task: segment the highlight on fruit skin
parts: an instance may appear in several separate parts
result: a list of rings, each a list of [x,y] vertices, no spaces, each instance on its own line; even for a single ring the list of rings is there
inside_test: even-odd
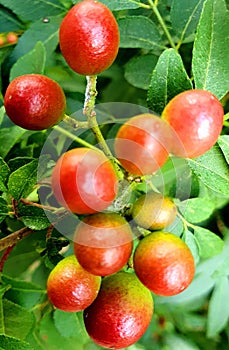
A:
[[[6,113],[13,123],[27,130],[43,130],[49,128],[58,123],[63,119],[66,107],[66,99],[62,89],[58,83],[46,76],[38,74],[26,74],[16,77],[8,86],[4,98],[4,104]]]
[[[154,305],[152,295],[148,289],[141,283],[134,273],[121,271],[117,273],[106,277],[102,281],[101,288],[97,298],[84,312],[84,321],[87,332],[93,341],[104,348],[119,349],[125,348],[137,342],[146,331],[152,318]]]
[[[50,302],[57,308],[66,312],[76,312],[84,310],[86,308],[94,301],[98,294],[100,287],[101,282],[101,278],[93,275],[84,270],[78,262],[74,254],[67,257],[62,260],[54,267],[49,276],[47,282],[47,291]]]
[[[135,251],[133,259],[135,273],[142,283],[154,293],[161,296],[171,296],[179,294],[187,288],[193,280],[195,272],[195,264],[193,256],[190,250],[183,240],[171,233],[162,231],[157,231],[144,237],[139,243]]]
[[[120,37],[118,25],[113,13],[103,4],[98,1],[92,0],[85,0],[79,2],[70,9],[60,25],[59,38],[61,52],[67,63],[73,70],[79,74],[86,75],[96,75],[102,72],[111,66],[115,59],[118,53]]]
[[[87,216],[78,224],[74,236],[74,251],[77,259],[84,269],[93,274],[101,276],[106,276],[117,272],[126,265],[131,255],[133,246],[133,236],[131,228],[125,218],[116,213],[99,213]]]
[[[167,196],[163,196],[163,194],[154,192],[149,192],[142,195],[134,202],[132,210],[132,216],[135,222],[140,226],[146,229],[155,230],[161,230],[173,223],[175,219],[177,214],[177,210],[176,206],[172,200]]]
[[[215,95],[210,92],[205,90],[194,89],[185,91],[177,95],[172,99],[169,102],[165,107],[162,113],[162,119],[166,120],[170,125],[173,132],[174,140],[172,144],[171,151],[175,156],[186,158],[194,158],[200,156],[208,151],[216,142],[223,128],[224,112],[223,107]]]

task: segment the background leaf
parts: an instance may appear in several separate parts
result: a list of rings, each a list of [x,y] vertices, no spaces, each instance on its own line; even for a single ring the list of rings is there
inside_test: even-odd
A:
[[[128,0],[100,0],[100,2],[101,2],[107,6],[112,11],[122,10],[129,9],[135,9],[140,7],[137,2],[132,2]],[[75,0],[74,3],[76,2]]]
[[[11,149],[19,140],[23,135],[27,131],[17,126],[12,126],[14,127],[8,128],[0,129],[0,156],[3,158],[5,158],[8,153]]]
[[[147,101],[149,108],[157,113],[161,114],[164,108],[169,101],[171,99],[176,95],[181,92],[185,90],[192,89],[192,84],[189,78],[185,69],[180,55],[173,49],[168,49],[163,52],[159,58],[155,68],[153,71],[148,92]]]
[[[221,253],[224,247],[224,243],[222,239],[221,238],[211,231],[205,228],[196,226],[194,230],[194,235],[198,245],[199,249],[199,254],[201,258],[206,259],[212,257]]]
[[[4,335],[0,335],[0,342],[2,349],[7,350],[35,350],[35,349],[31,347],[28,343],[15,338],[15,337],[6,336]]]
[[[201,89],[209,90],[220,99],[226,94],[229,89],[229,67],[228,63],[229,51],[229,29],[228,25],[229,19],[229,14],[224,0],[207,0],[205,3],[198,27],[195,39],[193,53],[192,67],[194,78],[196,88]]]
[[[221,135],[218,139],[218,141],[217,141],[225,157],[228,164],[229,164],[229,135]]]
[[[177,203],[177,205],[180,211],[187,221],[191,222],[192,223],[199,223],[207,219],[212,213],[214,209],[214,203],[211,201],[206,197],[202,198],[191,198],[181,202]]]

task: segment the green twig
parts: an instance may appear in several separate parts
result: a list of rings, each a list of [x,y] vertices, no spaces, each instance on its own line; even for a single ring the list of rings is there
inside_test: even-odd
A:
[[[67,123],[69,125],[73,127],[73,129],[84,128],[88,128],[88,122],[84,122],[76,120],[73,118],[65,114],[64,119],[63,117],[63,121]]]

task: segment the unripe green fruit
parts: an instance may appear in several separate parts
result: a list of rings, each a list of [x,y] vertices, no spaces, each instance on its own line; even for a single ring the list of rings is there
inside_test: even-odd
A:
[[[84,321],[87,332],[94,342],[105,348],[120,349],[125,348],[133,344],[144,334],[148,327],[152,317],[153,311],[153,300],[150,291],[144,287],[135,275],[125,272],[119,272],[113,275],[105,277],[102,282],[100,291],[96,299],[84,312]]]
[[[141,195],[135,202],[132,209],[132,214],[133,218],[138,225],[144,228],[152,230],[159,230],[163,229],[171,224],[175,219],[177,213],[177,209],[175,204],[170,198],[159,193],[152,192],[145,194]]]
[[[76,72],[83,75],[96,75],[107,69],[114,61],[118,52],[120,35],[118,25],[115,18],[110,10],[103,4],[98,1],[90,0],[84,0],[72,7],[63,20],[61,24],[59,33],[60,47],[62,53],[69,66]]]
[[[142,283],[154,293],[163,296],[170,296],[178,294],[187,288],[190,284],[194,276],[195,270],[195,266],[194,259],[190,250],[186,244],[178,237],[171,233],[167,232],[158,231],[144,237],[139,243],[135,251],[133,260],[134,262],[134,267],[136,274]]]
[[[52,304],[57,308],[64,311],[69,312],[76,312],[81,311],[88,307],[95,299],[99,291],[101,282],[101,278],[93,275],[84,270],[78,262],[74,254],[61,260],[54,268],[51,272],[48,278],[47,285],[47,290],[48,296]]]
[[[131,254],[133,246],[133,238],[131,228],[125,219],[116,213],[98,213],[86,217],[81,221],[76,230],[74,237],[74,251],[79,262],[87,271],[95,275],[104,276],[112,274],[120,270],[123,266],[127,264]]]
[[[9,84],[4,97],[4,104],[8,117],[17,125],[28,130],[41,130],[46,129],[61,121],[64,116],[66,105],[66,101],[64,93],[61,87],[53,80],[45,76],[38,74],[26,74],[16,78]]]

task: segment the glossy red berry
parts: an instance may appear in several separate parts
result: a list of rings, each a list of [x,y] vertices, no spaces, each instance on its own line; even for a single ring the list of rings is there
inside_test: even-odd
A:
[[[123,217],[116,213],[98,213],[86,217],[81,221],[76,230],[74,237],[74,251],[77,259],[84,269],[93,274],[103,276],[113,274],[121,269],[128,261],[132,252],[133,244],[133,237],[131,229],[127,221]]]
[[[11,82],[7,88],[4,99],[4,104],[8,117],[17,125],[25,129],[32,130],[41,130],[49,128],[60,121],[64,116],[66,105],[66,101],[64,93],[62,89],[57,82],[45,76],[38,74],[26,74],[16,78]]]
[[[133,175],[142,175],[151,174],[158,170],[168,159],[170,148],[170,127],[164,120],[152,114],[145,113],[133,117],[121,126],[116,136],[114,145],[115,153],[124,168]]]
[[[72,7],[63,20],[60,27],[59,38],[61,51],[68,65],[76,72],[83,75],[96,75],[107,69],[114,61],[118,52],[120,35],[117,22],[111,11],[103,4],[94,0],[84,0]]]
[[[223,125],[224,111],[220,102],[211,92],[203,90],[189,90],[176,95],[167,105],[162,114],[162,118],[166,120],[174,131],[174,141],[172,145],[172,153],[177,156],[187,158],[192,158],[200,156],[210,149],[216,142],[221,132]]]
[[[110,162],[101,151],[94,150],[87,148],[77,148],[66,152],[57,162],[53,170],[52,177],[52,187],[54,195],[61,205],[62,205],[72,212],[79,214],[90,214],[102,211],[108,207],[116,197],[117,177],[113,167]]]

